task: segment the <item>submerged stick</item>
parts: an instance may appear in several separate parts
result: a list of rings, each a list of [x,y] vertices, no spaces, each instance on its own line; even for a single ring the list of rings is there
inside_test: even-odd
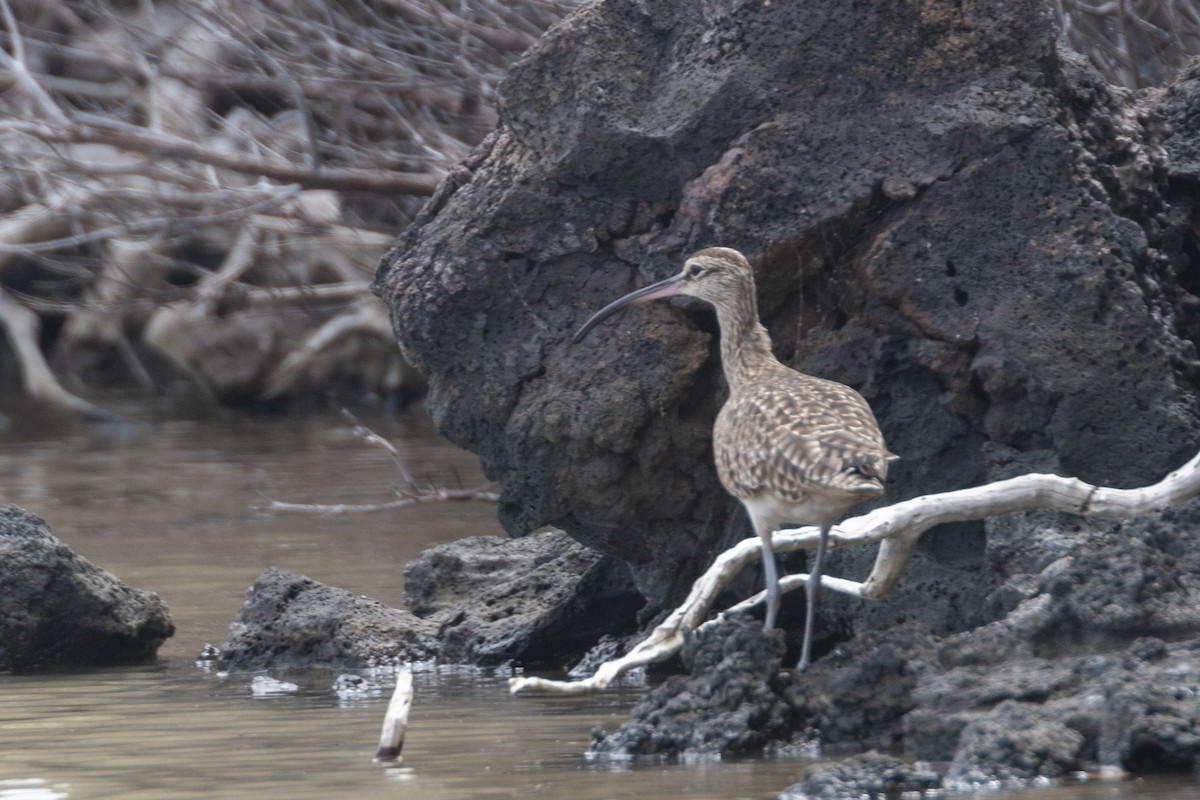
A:
[[[374,758],[377,761],[390,761],[399,760],[407,727],[413,696],[413,678],[410,670],[404,669],[397,673],[397,682],[386,712],[382,727],[379,748]]]

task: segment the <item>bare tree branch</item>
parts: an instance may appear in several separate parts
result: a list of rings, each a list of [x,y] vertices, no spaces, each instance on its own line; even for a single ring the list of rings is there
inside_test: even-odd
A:
[[[100,421],[118,421],[121,417],[75,395],[64,389],[48,366],[41,352],[38,342],[41,325],[38,316],[14,300],[4,290],[0,288],[0,325],[17,360],[26,394],[31,398],[42,401],[59,410],[79,414],[87,418]]]
[[[15,17],[7,0],[0,0],[0,8],[9,36],[12,55],[0,48],[0,64],[12,74],[16,82],[43,114],[56,124],[66,124],[67,117],[59,106],[31,75],[25,62],[25,55],[23,41]]]
[[[408,173],[386,172],[352,168],[324,168],[293,164],[272,158],[259,158],[244,154],[218,150],[165,134],[129,128],[110,128],[92,124],[72,123],[64,118],[56,125],[27,122],[11,122],[4,125],[8,130],[32,136],[46,142],[66,144],[104,144],[158,158],[167,157],[178,158],[315,189],[329,189],[348,192],[401,193],[424,197],[432,194],[440,180],[437,175]]]
[[[420,494],[403,496],[394,500],[371,504],[313,504],[272,501],[268,509],[272,511],[293,512],[328,515],[337,515],[349,513],[365,513],[396,510],[416,505],[460,501],[481,502],[495,504],[499,499],[499,494],[489,491],[491,483],[477,488],[456,490],[446,489],[430,489]]]
[[[463,501],[493,503],[499,502],[499,495],[492,491],[495,483],[489,483],[473,488],[450,489],[432,486],[425,488],[418,486],[395,446],[384,438],[364,425],[348,410],[342,408],[342,414],[353,426],[353,435],[370,445],[381,448],[389,455],[406,488],[396,491],[397,499],[373,504],[318,504],[271,501],[269,510],[276,511],[331,515],[385,511],[395,510],[422,504]]]
[[[936,525],[980,519],[1001,514],[1046,510],[1117,519],[1130,519],[1181,506],[1200,495],[1200,453],[1156,484],[1136,489],[1117,489],[1094,486],[1074,478],[1040,474],[1030,474],[982,486],[914,498],[850,519],[833,529],[828,544],[832,548],[881,543],[872,574],[862,583],[822,575],[822,587],[870,600],[879,600],[893,589],[923,533]],[[512,678],[509,682],[510,692],[538,691],[562,693],[581,693],[603,689],[627,670],[663,661],[676,653],[683,644],[685,631],[698,629],[718,594],[744,567],[762,557],[758,538],[746,539],[719,555],[711,567],[696,581],[685,601],[628,654],[603,664],[591,678],[577,681],[561,681],[530,677]],[[779,531],[772,537],[775,552],[815,548],[820,534],[816,527]],[[779,583],[784,592],[804,586],[809,576],[795,573]],[[740,611],[762,600],[764,592],[724,612]]]
[[[58,314],[65,324],[42,327],[44,338],[20,340],[54,351],[56,368],[80,380],[123,363],[115,378],[171,394],[179,374],[195,385],[186,395],[221,402],[283,402],[306,393],[348,401],[382,398],[389,405],[419,393],[422,381],[396,348],[386,316],[362,311],[371,299],[367,285],[378,259],[439,183],[439,177],[495,126],[494,92],[513,57],[574,5],[573,0],[354,0],[330,5],[322,0],[207,0],[203,3],[0,2],[0,289],[21,298],[14,319]],[[135,239],[155,242],[132,270],[112,243]],[[139,348],[155,349],[163,358],[141,363]]]

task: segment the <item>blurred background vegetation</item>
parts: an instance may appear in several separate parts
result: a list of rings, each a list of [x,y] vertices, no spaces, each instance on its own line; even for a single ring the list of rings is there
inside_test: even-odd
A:
[[[0,394],[103,419],[105,391],[132,393],[177,412],[200,405],[311,409],[330,404],[382,404],[394,410],[422,393],[422,382],[397,351],[384,307],[367,289],[377,261],[451,167],[496,126],[495,91],[508,66],[550,26],[578,5],[566,0],[298,0],[206,0],[199,2],[72,0],[0,0],[3,44],[0,57]],[[1200,1],[1191,0],[1055,0],[1054,8],[1066,39],[1113,82],[1136,90],[1168,82],[1200,47]]]

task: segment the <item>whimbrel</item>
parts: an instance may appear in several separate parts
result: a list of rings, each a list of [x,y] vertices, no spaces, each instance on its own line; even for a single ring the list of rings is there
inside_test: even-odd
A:
[[[810,663],[816,603],[830,529],[851,506],[882,493],[889,462],[898,457],[889,452],[870,408],[861,395],[848,386],[795,371],[779,362],[773,355],[769,335],[759,321],[752,267],[740,252],[716,246],[699,251],[687,259],[680,274],[623,296],[594,314],[578,331],[573,339],[578,344],[596,324],[626,306],[679,294],[701,298],[715,307],[720,330],[721,361],[730,391],[713,428],[713,450],[721,485],[742,502],[761,541],[767,596],[766,628],[774,628],[780,605],[778,577],[771,536],[785,522],[818,526],[821,531],[806,587],[808,601],[799,670]]]

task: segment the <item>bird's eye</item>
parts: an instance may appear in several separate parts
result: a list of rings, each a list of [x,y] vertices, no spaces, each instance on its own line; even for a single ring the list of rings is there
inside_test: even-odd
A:
[[[694,263],[688,266],[688,271],[692,277],[698,277],[704,269],[698,264]]]

